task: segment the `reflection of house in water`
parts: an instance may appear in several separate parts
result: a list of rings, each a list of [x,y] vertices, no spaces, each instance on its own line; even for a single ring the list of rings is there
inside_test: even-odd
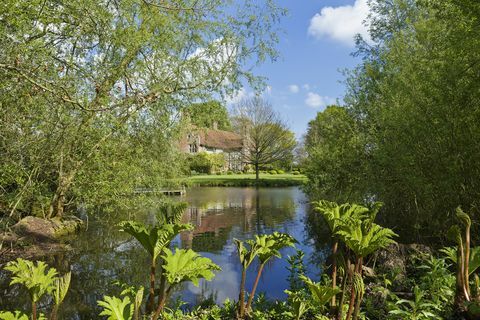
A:
[[[233,226],[237,225],[246,225],[246,231],[250,229],[251,216],[255,214],[255,208],[252,199],[244,198],[242,202],[235,202],[225,203],[217,202],[208,204],[202,208],[196,207],[189,207],[183,216],[182,223],[190,223],[194,226],[194,230],[181,233],[182,248],[191,248],[196,251],[213,252],[222,250],[227,241],[230,232]]]

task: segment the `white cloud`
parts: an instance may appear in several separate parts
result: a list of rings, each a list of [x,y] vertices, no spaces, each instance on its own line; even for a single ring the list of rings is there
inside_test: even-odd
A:
[[[303,84],[302,88],[303,86],[303,89],[308,90],[310,90],[310,85],[308,84]]]
[[[317,38],[322,38],[327,37],[351,46],[354,46],[354,36],[358,34],[362,35],[365,39],[369,39],[368,28],[364,23],[369,13],[369,8],[367,0],[355,0],[354,4],[350,5],[335,7],[325,7],[310,20],[310,24],[308,30],[309,34]]]
[[[310,107],[315,108],[322,108],[327,106],[328,105],[336,103],[335,99],[327,96],[322,96],[316,93],[310,92],[308,92],[305,100],[305,104]]]
[[[293,85],[289,85],[288,88],[291,93],[298,93],[299,91],[299,86],[295,84],[291,84]]]

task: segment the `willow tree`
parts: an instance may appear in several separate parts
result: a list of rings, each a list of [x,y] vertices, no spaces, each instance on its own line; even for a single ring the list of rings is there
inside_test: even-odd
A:
[[[85,175],[84,182],[88,181],[89,173],[85,168],[113,140],[131,133],[132,122],[159,112],[163,123],[170,124],[179,106],[214,94],[225,95],[239,88],[242,79],[247,78],[255,86],[261,85],[259,79],[250,74],[248,63],[276,57],[274,26],[283,12],[271,1],[246,1],[239,4],[216,0],[188,0],[176,1],[142,0],[99,1],[7,0],[0,3],[0,104],[3,112],[0,118],[1,136],[0,149],[5,160],[1,164],[0,181],[6,192],[0,200],[2,208],[14,212],[18,207],[28,211],[33,202],[41,202],[44,214],[51,217],[63,215],[65,204],[74,197],[71,190],[80,175]],[[103,169],[113,166],[121,159],[110,159]]]

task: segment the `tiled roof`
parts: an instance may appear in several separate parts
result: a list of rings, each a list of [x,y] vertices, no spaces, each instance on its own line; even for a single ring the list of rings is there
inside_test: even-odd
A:
[[[205,129],[198,129],[200,138],[200,145],[207,147],[225,150],[236,150],[241,149],[243,145],[243,141],[241,136],[233,132],[225,131],[221,130]]]

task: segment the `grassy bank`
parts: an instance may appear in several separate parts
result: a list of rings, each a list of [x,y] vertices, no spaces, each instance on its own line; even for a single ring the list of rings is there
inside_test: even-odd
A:
[[[233,174],[231,175],[198,175],[187,178],[188,185],[193,186],[217,186],[234,187],[255,186],[255,174]],[[269,174],[260,174],[259,186],[268,187],[275,187],[296,186],[301,185],[306,181],[306,177],[304,175],[282,174],[277,174],[273,175]]]

